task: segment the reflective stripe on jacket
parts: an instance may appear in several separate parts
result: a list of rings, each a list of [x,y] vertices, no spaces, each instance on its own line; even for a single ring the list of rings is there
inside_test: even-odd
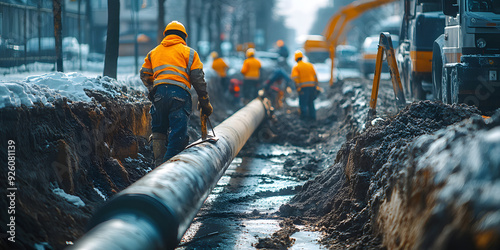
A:
[[[299,61],[293,68],[292,71],[291,78],[295,81],[296,85],[297,91],[299,91],[304,87],[313,87],[317,86],[318,82],[317,76],[314,68],[312,64],[308,62]]]
[[[212,64],[212,69],[214,69],[220,77],[226,77],[226,71],[228,67],[228,66],[223,59],[219,57],[220,58],[215,59]]]
[[[141,73],[149,76],[149,81],[153,82],[154,86],[161,84],[171,84],[179,86],[187,90],[188,92],[191,87],[190,79],[191,71],[197,69],[202,69],[203,65],[200,60],[197,52],[193,49],[187,46],[185,41],[177,35],[168,35],[162,40],[161,44],[149,52],[144,61],[141,71]]]
[[[244,62],[242,67],[241,72],[244,76],[245,79],[249,79],[258,80],[260,76],[260,72],[261,64],[259,60],[254,57],[248,57]]]

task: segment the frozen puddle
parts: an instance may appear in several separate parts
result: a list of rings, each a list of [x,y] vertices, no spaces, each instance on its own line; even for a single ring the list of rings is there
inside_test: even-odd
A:
[[[177,249],[255,249],[254,244],[261,238],[269,237],[280,228],[281,219],[275,215],[281,205],[289,201],[293,196],[290,190],[306,182],[293,177],[282,175],[284,156],[303,154],[310,150],[291,146],[287,147],[267,144],[261,144],[253,153],[253,157],[236,157],[210,194],[183,238]],[[322,249],[318,241],[321,235],[317,232],[300,231],[291,236],[297,240],[291,249]]]

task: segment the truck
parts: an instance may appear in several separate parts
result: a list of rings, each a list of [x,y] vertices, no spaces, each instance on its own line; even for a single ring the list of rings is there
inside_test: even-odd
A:
[[[327,44],[324,37],[319,35],[309,35],[304,43],[304,44],[303,48],[306,55],[311,63],[321,63],[323,62],[330,57],[330,52]]]
[[[443,32],[445,25],[445,16],[442,11],[442,7],[441,0],[404,0],[403,8],[404,8],[399,40],[400,43],[397,54],[397,62],[406,96],[410,99],[418,100],[426,98],[427,92],[432,92],[432,69],[433,47],[434,42]]]
[[[500,68],[500,1],[496,0],[443,0],[443,12],[446,17],[444,32],[436,39],[433,45],[432,70],[432,77],[434,97],[446,103],[463,103],[476,106],[484,113],[488,114],[500,107],[500,83],[498,75]]]

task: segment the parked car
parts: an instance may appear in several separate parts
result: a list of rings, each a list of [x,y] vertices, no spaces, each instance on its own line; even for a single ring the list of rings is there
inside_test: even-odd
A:
[[[357,48],[351,45],[338,45],[336,48],[336,67],[339,68],[358,68],[359,53]]]
[[[363,74],[365,78],[368,78],[369,74],[373,74],[375,71],[376,59],[378,50],[378,46],[380,37],[379,35],[374,35],[366,38],[364,41],[361,49],[360,68],[361,73]],[[395,35],[391,35],[392,40],[394,49],[398,48],[399,44],[399,36]],[[382,72],[388,72],[388,65],[385,59],[382,66]]]
[[[24,61],[23,57],[24,53],[24,46],[20,45],[11,44],[9,41],[0,37],[0,67],[8,67],[17,66],[23,63]]]
[[[32,60],[47,62],[54,62],[56,54],[55,49],[55,37],[41,37],[40,39],[36,37],[37,38],[32,38],[27,41],[27,53],[28,57],[36,57]],[[78,40],[74,37],[64,37],[62,41],[62,50],[64,59],[69,60],[73,59],[78,58],[79,50],[79,46]]]

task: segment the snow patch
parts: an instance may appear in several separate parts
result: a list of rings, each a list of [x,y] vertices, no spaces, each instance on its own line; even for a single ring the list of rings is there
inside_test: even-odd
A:
[[[34,245],[34,249],[38,250],[53,249],[48,242],[42,242],[40,243],[35,243]]]
[[[104,199],[102,200],[105,200],[106,202],[107,198],[100,190],[95,187],[94,186],[94,189],[97,193],[98,194]]]
[[[66,98],[70,101],[77,101],[90,102],[92,99],[88,96],[87,91],[98,91],[104,93],[108,96],[115,97],[122,95],[122,90],[132,86],[134,88],[142,89],[138,87],[137,79],[134,80],[130,79],[131,84],[127,85],[121,81],[117,81],[108,77],[88,77],[82,74],[74,72],[72,73],[53,72],[40,75],[28,76],[23,81],[15,80],[0,81],[0,108],[9,107],[18,107],[22,105],[31,106],[38,103],[51,107],[53,102],[58,99]]]
[[[78,207],[82,207],[86,205],[85,204],[81,199],[80,197],[68,194],[64,192],[65,191],[59,188],[54,188],[52,191],[56,194],[60,196],[69,202]]]

